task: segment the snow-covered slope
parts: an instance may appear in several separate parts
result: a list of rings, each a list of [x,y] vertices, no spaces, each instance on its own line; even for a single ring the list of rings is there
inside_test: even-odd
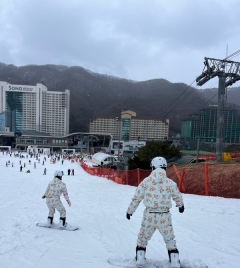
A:
[[[31,166],[26,159],[21,159],[22,163],[26,162],[26,166],[20,173],[19,157],[9,156],[0,154],[0,166],[1,170],[0,187],[0,268],[53,268],[57,267],[62,268],[104,268],[113,267],[106,261],[110,258],[121,257],[134,257],[137,237],[144,207],[142,203],[129,222],[125,216],[126,210],[135,191],[135,187],[116,184],[106,179],[89,175],[76,163],[65,160],[62,166],[61,160],[55,164],[51,164],[49,159],[42,165],[43,155],[40,162],[34,170],[33,164],[35,160],[31,158]],[[174,206],[171,211],[176,238],[181,260],[201,260],[211,268],[240,268],[240,200],[188,195],[184,195],[185,205],[185,212],[181,215]],[[63,170],[65,174],[63,178],[67,185],[72,206],[70,208],[62,197],[63,203],[67,210],[67,222],[77,225],[82,229],[72,232],[37,227],[35,223],[46,221],[48,211],[45,201],[41,197],[44,193],[48,183],[53,177],[54,170]],[[160,234],[156,232],[147,247],[147,258],[157,260],[164,260],[168,258],[164,242]],[[74,168],[75,176],[66,176],[68,168]],[[6,167],[7,159],[15,165]],[[58,221],[60,215],[56,212],[54,221]],[[47,167],[47,176],[43,175],[43,168]],[[29,168],[32,173],[25,173]]]

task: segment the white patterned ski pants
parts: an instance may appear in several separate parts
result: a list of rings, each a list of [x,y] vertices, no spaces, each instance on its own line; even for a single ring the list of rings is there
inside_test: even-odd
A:
[[[53,198],[47,198],[46,201],[47,205],[49,209],[49,217],[54,217],[55,211],[56,208],[59,211],[60,215],[60,217],[66,217],[66,210],[63,205],[60,199],[60,198],[55,197],[57,198],[51,197]]]
[[[161,233],[166,244],[166,248],[169,250],[177,248],[173,229],[172,225],[171,214],[170,212],[166,213],[151,213],[145,210],[144,211],[144,212],[141,226],[138,237],[137,244],[139,247],[146,247],[149,241],[157,228],[160,233]]]

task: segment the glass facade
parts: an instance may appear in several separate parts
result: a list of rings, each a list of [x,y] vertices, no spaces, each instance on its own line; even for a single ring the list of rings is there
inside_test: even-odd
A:
[[[11,116],[10,117],[10,122],[6,122],[6,125],[10,126],[11,131],[22,130],[23,122],[23,94],[18,92],[8,92],[7,90],[6,95],[6,110],[10,112]]]
[[[181,138],[188,140],[194,140],[198,138],[205,139],[207,142],[216,141],[217,121],[217,108],[211,108],[209,109],[202,109],[199,114],[193,115],[191,119],[185,120],[182,121],[181,130]],[[224,123],[222,137],[224,142],[231,143],[240,143],[240,117],[237,110],[224,110]]]
[[[131,123],[129,118],[122,118],[122,140],[127,141],[129,140],[130,132],[130,127]]]
[[[216,138],[217,122],[217,108],[213,109],[207,109],[201,110],[200,119],[199,117],[200,123],[199,121],[200,127],[200,137],[204,139],[208,139],[206,140],[209,141]]]
[[[0,116],[0,131],[5,131],[5,113],[1,113]]]
[[[182,120],[181,129],[181,136],[187,139],[191,138],[192,136],[192,131],[191,133],[192,128],[193,120],[184,120],[183,122]]]

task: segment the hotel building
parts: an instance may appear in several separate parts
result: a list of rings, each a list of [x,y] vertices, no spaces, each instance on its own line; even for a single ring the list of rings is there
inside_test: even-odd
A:
[[[65,92],[47,91],[47,87],[40,83],[37,83],[36,86],[24,85],[13,85],[6,82],[0,81],[0,130],[13,132],[25,130],[33,130],[50,134],[51,135],[65,135],[69,134],[69,122],[70,100],[70,91],[65,89]]]
[[[107,133],[111,133],[114,140],[121,140],[125,141],[142,139],[140,140],[163,140],[168,137],[169,129],[169,122],[168,118],[165,123],[161,119],[151,118],[146,118],[136,117],[136,113],[132,111],[128,110],[122,112],[120,118],[112,117],[98,117],[91,121],[90,124],[89,131],[92,133],[96,132]]]
[[[217,105],[213,105],[206,108],[202,109],[198,112],[193,114],[188,119],[182,120],[181,129],[181,138],[187,141],[196,140],[199,138],[204,140],[206,142],[216,142],[217,130]],[[225,109],[223,113],[223,118],[224,122],[222,136],[224,142],[229,143],[240,143],[240,116],[238,110],[232,109]]]

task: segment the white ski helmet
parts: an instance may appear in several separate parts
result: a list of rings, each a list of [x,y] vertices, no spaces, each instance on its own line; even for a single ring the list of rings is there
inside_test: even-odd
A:
[[[161,157],[157,157],[153,158],[150,164],[150,165],[152,168],[153,169],[160,168],[164,167],[167,168],[167,163],[165,158]]]
[[[54,173],[54,177],[62,177],[63,176],[63,172],[61,171],[55,171]]]

